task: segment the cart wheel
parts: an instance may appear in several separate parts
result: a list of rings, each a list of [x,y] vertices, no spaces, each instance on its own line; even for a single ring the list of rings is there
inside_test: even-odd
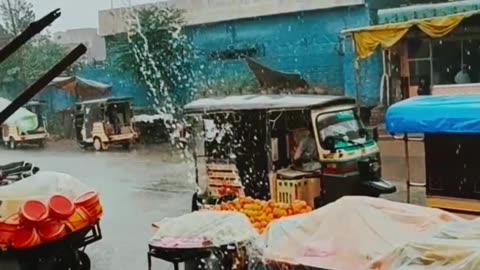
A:
[[[44,141],[40,141],[38,144],[39,149],[40,148],[44,148],[45,146],[45,142]]]
[[[128,150],[129,149],[131,144],[129,143],[123,143],[122,145],[123,149]]]
[[[16,143],[14,139],[15,138],[10,137],[8,147],[9,145],[9,149],[13,150],[16,149],[17,144]]]
[[[105,144],[103,143],[102,142],[100,138],[96,137],[94,140],[93,146],[96,151],[106,150],[105,149]]]
[[[86,253],[82,251],[78,250],[75,250],[72,257],[69,258],[69,263],[67,264],[70,266],[65,269],[67,270],[90,270],[91,268],[91,263],[90,259]]]
[[[79,251],[81,250],[77,251],[77,267],[73,269],[76,270],[90,270],[91,268],[91,262],[89,256],[83,251]]]

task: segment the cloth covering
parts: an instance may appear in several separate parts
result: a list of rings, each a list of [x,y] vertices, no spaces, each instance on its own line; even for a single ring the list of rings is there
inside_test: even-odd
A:
[[[158,230],[150,242],[162,247],[193,248],[191,239],[198,239],[198,244],[204,243],[195,247],[210,246],[220,246],[232,244],[245,243],[258,239],[258,234],[248,218],[243,214],[235,212],[196,211],[179,217],[171,218],[166,218],[159,222],[153,224]]]
[[[229,212],[196,212],[176,218],[165,219],[155,224],[159,229],[151,241],[167,240],[162,244],[172,246],[189,245],[199,239],[198,244],[206,240],[216,246],[249,240],[255,244],[254,249],[248,252],[252,262],[256,258],[271,264],[280,263],[310,267],[315,269],[348,270],[478,270],[480,265],[480,219],[468,220],[443,210],[367,197],[344,197],[337,201],[307,214],[288,217],[277,220],[270,224],[263,235],[258,236],[246,217],[239,213]],[[189,239],[193,241],[178,241]]]
[[[415,20],[399,23],[395,23],[380,25],[348,31],[352,33],[355,44],[357,58],[364,59],[372,55],[376,48],[380,46],[383,48],[389,48],[393,46],[404,37],[407,32],[413,27],[417,27],[430,37],[435,38],[443,37],[448,34],[458,26],[465,18],[478,13],[478,11],[474,12],[461,13],[449,16]]]
[[[304,215],[281,219],[271,224],[267,229],[265,237],[263,257],[268,261],[275,261],[324,269],[341,270],[362,269],[362,267],[368,267],[373,260],[415,241],[422,243],[423,239],[432,239],[447,223],[464,221],[459,217],[441,210],[368,197],[344,197],[336,202]]]

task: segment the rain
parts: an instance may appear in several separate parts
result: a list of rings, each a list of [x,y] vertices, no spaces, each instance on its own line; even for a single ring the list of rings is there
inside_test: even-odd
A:
[[[22,107],[0,124],[0,268],[9,270],[66,269],[97,270],[124,269],[244,269],[301,269],[476,269],[480,247],[465,240],[478,240],[479,185],[476,158],[480,128],[478,112],[480,73],[480,43],[475,31],[480,21],[480,4],[477,0],[439,1],[355,1],[262,0],[258,1],[140,1],[112,0],[110,4],[86,4],[75,13],[69,8],[21,48],[0,64],[0,120],[12,105]],[[51,7],[36,0],[0,0],[0,56],[10,42]],[[76,46],[86,46],[82,57],[40,87],[34,83]],[[460,250],[454,259],[444,250]],[[20,95],[23,91],[35,93],[26,99]],[[88,10],[96,20],[80,15]],[[54,198],[60,198],[65,203],[56,205]]]

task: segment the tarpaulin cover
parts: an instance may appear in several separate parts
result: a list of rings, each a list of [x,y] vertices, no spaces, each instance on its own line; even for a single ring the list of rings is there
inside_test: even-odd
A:
[[[390,48],[403,38],[410,29],[415,26],[430,37],[435,38],[446,36],[460,24],[465,18],[478,14],[479,11],[471,11],[469,12],[459,13],[447,16],[418,19],[397,23],[386,24],[348,30],[343,32],[352,33],[355,43],[355,47],[358,58],[363,59],[372,55],[376,48],[380,46],[383,48]]]
[[[6,120],[4,124],[11,125],[18,127],[22,131],[28,131],[36,129],[38,126],[38,120],[37,115],[22,107],[21,107],[11,116]],[[0,112],[7,108],[11,104],[10,100],[0,97]]]
[[[197,243],[192,243],[192,240],[198,239],[197,247],[208,246],[220,246],[234,244],[238,244],[250,242],[255,242],[258,237],[258,233],[245,215],[240,213],[233,212],[198,211],[178,217],[172,218],[166,218],[161,221],[153,224],[158,230],[150,242],[162,247],[192,248]]]
[[[66,174],[54,172],[37,172],[39,173],[9,185],[0,187],[0,220],[7,218],[13,214],[18,212],[19,208],[24,201],[32,199],[33,200],[39,200],[46,203],[50,196],[57,194],[60,194],[72,200],[81,195],[93,190],[72,176]]]
[[[442,228],[431,237],[427,239],[417,239],[396,248],[380,258],[375,260],[365,269],[382,270],[408,270],[412,269],[437,270],[472,270],[479,269],[480,265],[480,218],[473,220],[462,220],[449,223]]]
[[[368,268],[374,260],[416,241],[421,244],[424,239],[428,240],[435,239],[446,225],[453,222],[461,222],[463,219],[445,211],[408,204],[394,202],[382,199],[363,197],[345,197],[335,202],[308,214],[281,219],[272,223],[267,229],[265,237],[263,257],[268,261],[282,262],[324,269],[339,270],[347,270]],[[378,269],[425,269],[423,268],[403,268],[375,268]]]
[[[397,103],[391,106],[387,111],[385,118],[385,126],[387,131],[392,134],[409,133],[480,133],[480,95],[459,95],[457,96],[423,96],[411,98]]]

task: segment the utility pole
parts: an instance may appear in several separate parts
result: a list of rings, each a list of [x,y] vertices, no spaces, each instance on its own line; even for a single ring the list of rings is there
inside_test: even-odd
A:
[[[14,33],[13,33],[16,37],[18,34],[18,30],[16,24],[15,18],[13,12],[13,11],[10,0],[4,0],[6,1],[9,12],[12,28],[12,29]]]

